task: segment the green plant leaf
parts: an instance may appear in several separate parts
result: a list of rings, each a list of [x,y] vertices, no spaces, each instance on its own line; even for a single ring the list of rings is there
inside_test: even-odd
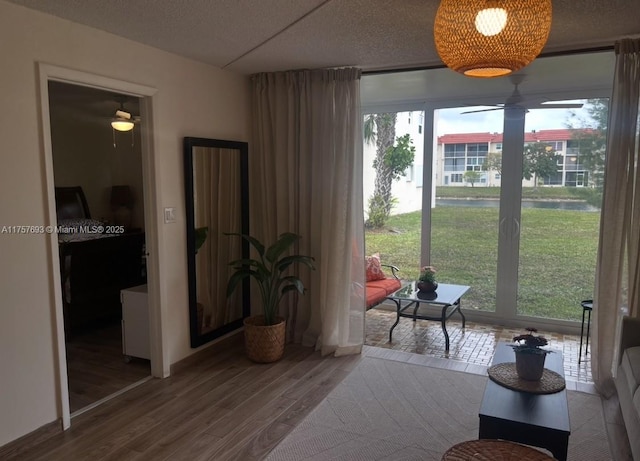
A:
[[[261,257],[264,255],[264,245],[259,241],[253,237],[245,234],[237,233],[224,233],[224,235],[233,236],[238,236],[244,239],[250,243],[256,250]]]
[[[269,262],[276,262],[281,255],[292,245],[301,237],[296,234],[292,233],[284,233],[279,236],[278,240],[274,243],[266,250],[265,257]]]
[[[293,276],[289,276],[282,280],[287,282],[287,284],[281,288],[281,294],[285,295],[284,294],[290,291],[295,290],[304,295],[305,291],[303,282],[297,277]]]
[[[239,270],[231,275],[228,282],[227,287],[227,292],[226,290],[227,297],[231,296],[235,290],[239,282],[243,279],[247,277],[251,276],[251,271],[248,270],[244,271]]]
[[[304,294],[305,290],[302,280],[294,275],[282,275],[285,270],[295,264],[303,264],[311,269],[315,269],[313,257],[301,255],[290,255],[280,258],[300,237],[293,233],[282,233],[277,241],[268,247],[265,253],[265,246],[255,238],[244,234],[228,233],[224,235],[239,236],[248,241],[258,252],[260,259],[244,258],[230,262],[235,272],[230,276],[227,286],[227,297],[232,294],[241,280],[247,277],[252,277],[256,281],[262,303],[265,325],[273,325],[277,316],[279,303],[283,295],[294,290]]]
[[[311,269],[316,269],[314,264],[315,258],[301,255],[291,255],[284,258],[277,262],[277,269],[281,272],[285,271],[290,265],[296,263],[300,263],[305,265]]]

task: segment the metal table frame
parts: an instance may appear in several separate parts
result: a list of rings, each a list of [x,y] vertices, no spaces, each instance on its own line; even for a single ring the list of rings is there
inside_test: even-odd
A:
[[[581,305],[583,309],[582,316],[582,321],[580,337],[578,364],[581,364],[583,340],[584,336],[585,317],[585,313],[588,313],[587,330],[586,338],[585,359],[588,354],[589,344],[590,328],[591,318],[591,314],[593,307],[593,300],[586,300],[581,302]]]
[[[462,327],[464,330],[466,320],[460,308],[460,299],[470,288],[469,286],[448,284],[440,283],[435,293],[423,293],[418,291],[416,287],[416,282],[410,282],[400,289],[386,297],[396,304],[397,312],[397,318],[389,333],[389,341],[392,342],[392,334],[394,329],[398,324],[401,317],[412,318],[414,322],[418,319],[423,320],[440,321],[445,340],[446,346],[445,350],[449,351],[450,343],[449,336],[446,327],[446,320],[450,318],[454,313],[458,312],[462,319]],[[439,306],[441,306],[441,315],[437,316],[418,314],[418,308],[421,303]],[[413,306],[413,313],[406,313],[405,311]]]

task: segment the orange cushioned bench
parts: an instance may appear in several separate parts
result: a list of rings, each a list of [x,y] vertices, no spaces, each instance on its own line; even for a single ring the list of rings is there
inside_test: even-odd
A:
[[[390,294],[401,288],[401,282],[397,275],[399,269],[395,266],[383,264],[380,263],[380,259],[378,253],[366,258],[366,307],[369,309],[379,304]],[[382,267],[389,267],[393,276],[389,277],[383,272]]]

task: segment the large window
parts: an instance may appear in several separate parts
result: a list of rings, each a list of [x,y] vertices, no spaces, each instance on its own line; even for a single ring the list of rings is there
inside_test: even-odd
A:
[[[505,134],[494,128],[471,133],[439,133],[436,125],[433,131],[441,142],[423,162],[431,162],[432,177],[423,184],[429,186],[432,202],[412,211],[394,213],[387,225],[393,232],[372,231],[367,233],[367,254],[380,252],[384,262],[400,266],[402,278],[411,280],[417,277],[420,264],[427,261],[438,269],[438,281],[472,286],[463,301],[463,308],[472,312],[471,318],[482,319],[499,318],[542,328],[557,323],[575,324],[581,317],[580,300],[592,297],[599,227],[598,189],[587,184],[592,172],[584,168],[586,157],[599,169],[602,162],[595,164],[592,153],[584,153],[577,140],[544,142],[560,156],[560,162],[540,161],[547,166],[538,171],[532,180],[524,178],[525,168],[536,169],[535,157],[522,155],[523,142],[519,151],[513,131]],[[490,141],[443,142],[448,139],[479,137],[492,132]],[[536,118],[545,122],[559,119],[551,109],[549,115]],[[562,124],[547,126],[548,130],[567,130]],[[513,120],[503,122],[506,130],[514,130]],[[407,200],[404,194],[394,194],[399,204]],[[496,153],[496,140],[501,141],[501,151]],[[526,132],[524,119],[520,140]],[[402,178],[398,183],[413,184]],[[458,108],[458,114],[470,108]],[[433,120],[447,119],[438,115]],[[532,109],[523,117],[531,117]]]
[[[544,141],[544,144],[548,145],[554,151],[559,153],[563,151],[563,142],[561,141]]]
[[[583,155],[573,139],[544,142],[561,156],[554,173],[549,173],[549,166],[539,170],[537,185],[522,179],[524,167],[538,168],[533,157],[526,160],[534,163],[524,165],[524,157],[516,159],[517,145],[502,143],[501,171],[491,177],[501,180],[487,187],[479,176],[474,188],[465,183],[462,173],[450,173],[447,186],[436,190],[435,208],[431,209],[429,262],[437,268],[440,281],[471,285],[471,289],[464,299],[464,308],[503,318],[526,317],[534,327],[538,322],[578,321],[581,315],[580,300],[592,297],[598,236],[599,210],[591,204],[597,202],[598,191],[593,189],[577,195],[574,188],[586,185],[588,173],[584,170]],[[464,155],[465,171],[480,171],[488,155],[488,143],[470,143],[444,145],[441,149],[445,164],[451,166]],[[544,109],[549,114],[536,117],[542,120],[559,120],[554,110]],[[552,126],[545,129],[567,130],[564,125]],[[456,133],[456,136],[472,137],[472,134]],[[513,120],[504,124],[513,129]],[[571,149],[563,149],[567,141]],[[520,129],[526,131],[523,121]]]
[[[444,144],[444,172],[465,172],[465,160],[466,144]],[[452,175],[451,182],[462,182],[453,179],[453,177],[458,175]]]
[[[467,144],[461,143],[455,144],[445,144],[443,149],[444,155],[444,172],[481,171],[487,157],[488,151],[488,143],[471,143]],[[450,182],[462,182],[453,179],[453,176]],[[486,182],[486,177],[483,181]]]
[[[444,172],[452,171],[451,172],[461,171],[465,171],[465,158],[445,158],[444,163]]]

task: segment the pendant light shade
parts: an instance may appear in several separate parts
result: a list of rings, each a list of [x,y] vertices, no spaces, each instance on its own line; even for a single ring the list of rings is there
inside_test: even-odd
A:
[[[519,70],[535,59],[542,50],[547,40],[551,26],[552,8],[551,0],[441,0],[435,19],[434,34],[436,48],[443,62],[452,70],[474,77],[498,77]]]

